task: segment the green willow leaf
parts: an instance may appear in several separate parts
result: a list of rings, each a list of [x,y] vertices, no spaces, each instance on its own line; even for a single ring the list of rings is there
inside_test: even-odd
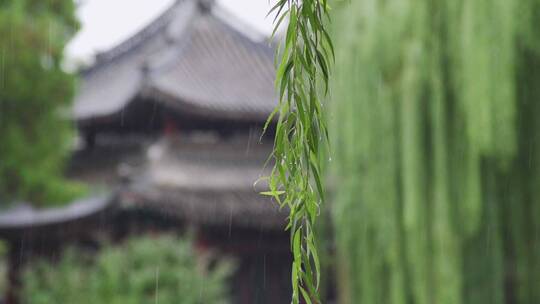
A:
[[[328,133],[321,102],[327,93],[330,70],[330,63],[334,63],[334,51],[331,39],[325,28],[325,23],[329,18],[329,9],[327,1],[315,0],[280,0],[270,11],[269,15],[275,12],[273,37],[283,21],[288,17],[288,24],[284,41],[277,50],[277,57],[276,89],[279,93],[278,118],[277,122],[273,157],[275,162],[269,181],[270,190],[264,194],[275,197],[281,207],[288,206],[289,214],[286,228],[291,232],[291,248],[294,261],[292,267],[293,304],[298,304],[302,298],[305,303],[321,304],[318,290],[320,279],[320,263],[315,242],[314,228],[324,197],[324,185],[322,167],[322,156],[326,153],[320,147],[328,148]],[[267,124],[272,120],[276,112],[269,117]],[[319,143],[326,142],[325,146]]]

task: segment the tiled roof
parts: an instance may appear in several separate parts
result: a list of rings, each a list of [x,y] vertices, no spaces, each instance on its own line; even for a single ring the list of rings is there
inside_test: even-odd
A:
[[[166,103],[169,107],[188,114],[238,120],[246,119],[263,121],[276,105],[273,82],[274,77],[273,50],[267,41],[256,41],[230,24],[235,20],[224,20],[223,14],[215,13],[219,8],[214,5],[209,9],[203,9],[202,0],[180,0],[146,28],[123,43],[98,57],[95,65],[83,73],[82,85],[74,107],[75,118],[81,120],[102,117],[116,114],[139,96],[149,97],[156,101]]]
[[[278,205],[270,199],[252,191],[193,191],[184,189],[168,188],[154,188],[139,191],[135,190],[123,193],[129,199],[124,199],[123,209],[136,208],[149,210],[167,217],[175,217],[191,223],[205,225],[226,227],[230,226],[248,228],[257,228],[271,230],[284,230],[286,223],[286,210],[280,210]]]

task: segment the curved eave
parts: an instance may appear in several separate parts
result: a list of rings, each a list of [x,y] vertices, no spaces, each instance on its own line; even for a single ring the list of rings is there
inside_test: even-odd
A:
[[[188,115],[194,118],[198,117],[202,119],[206,119],[222,121],[231,121],[255,123],[264,123],[267,119],[271,111],[250,110],[245,108],[241,109],[233,108],[223,108],[207,106],[203,106],[208,102],[203,102],[186,96],[180,97],[156,87],[147,87],[141,94],[142,97],[151,99],[160,102],[168,108],[173,109],[184,115]]]
[[[144,84],[149,61],[154,57],[160,57],[162,51],[167,49],[174,44],[175,35],[183,35],[183,30],[197,9],[196,1],[179,0],[148,26],[127,40],[111,50],[100,55],[96,63],[88,69],[82,72],[82,78],[80,90],[75,100],[72,113],[75,120],[88,122],[100,118],[111,116],[122,111],[139,93]],[[178,23],[177,19],[186,20]]]
[[[8,210],[0,215],[0,237],[9,239],[20,237],[32,231],[34,236],[42,236],[46,237],[49,232],[53,230],[61,230],[67,227],[74,228],[75,223],[81,223],[94,217],[100,214],[113,206],[114,200],[109,196],[101,196],[78,200],[67,207],[57,208],[51,208],[42,210],[29,208]]]

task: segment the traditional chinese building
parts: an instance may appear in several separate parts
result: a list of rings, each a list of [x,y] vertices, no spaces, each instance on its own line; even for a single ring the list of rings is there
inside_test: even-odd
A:
[[[146,225],[154,227],[161,225],[169,229],[193,228],[196,232],[199,250],[214,250],[234,256],[239,262],[239,268],[233,280],[234,303],[287,303],[290,299],[290,261],[288,235],[284,230],[285,214],[272,202],[258,193],[266,188],[266,182],[257,180],[269,173],[265,163],[271,153],[273,132],[271,123],[267,136],[262,136],[263,125],[277,102],[273,84],[274,76],[273,49],[268,41],[211,1],[180,0],[149,25],[114,48],[98,55],[94,64],[82,73],[81,88],[73,110],[80,134],[81,147],[74,157],[70,175],[100,188],[118,187],[120,191],[120,220],[112,224],[123,233],[130,233]]]

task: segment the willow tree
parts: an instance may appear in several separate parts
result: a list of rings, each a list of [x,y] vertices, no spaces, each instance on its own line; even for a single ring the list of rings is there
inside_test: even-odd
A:
[[[440,304],[540,303],[540,137],[540,30],[540,0],[476,0],[354,0],[335,10],[335,28],[336,62],[333,92],[332,136],[335,156],[336,196],[334,218],[337,242],[341,303]]]
[[[74,15],[74,4],[72,0],[9,0],[0,2],[0,206],[15,200],[23,200],[39,204],[60,203],[70,200],[78,191],[78,187],[65,182],[62,177],[63,164],[69,152],[72,130],[68,120],[70,105],[74,92],[74,77],[61,69],[64,45],[79,27]]]

